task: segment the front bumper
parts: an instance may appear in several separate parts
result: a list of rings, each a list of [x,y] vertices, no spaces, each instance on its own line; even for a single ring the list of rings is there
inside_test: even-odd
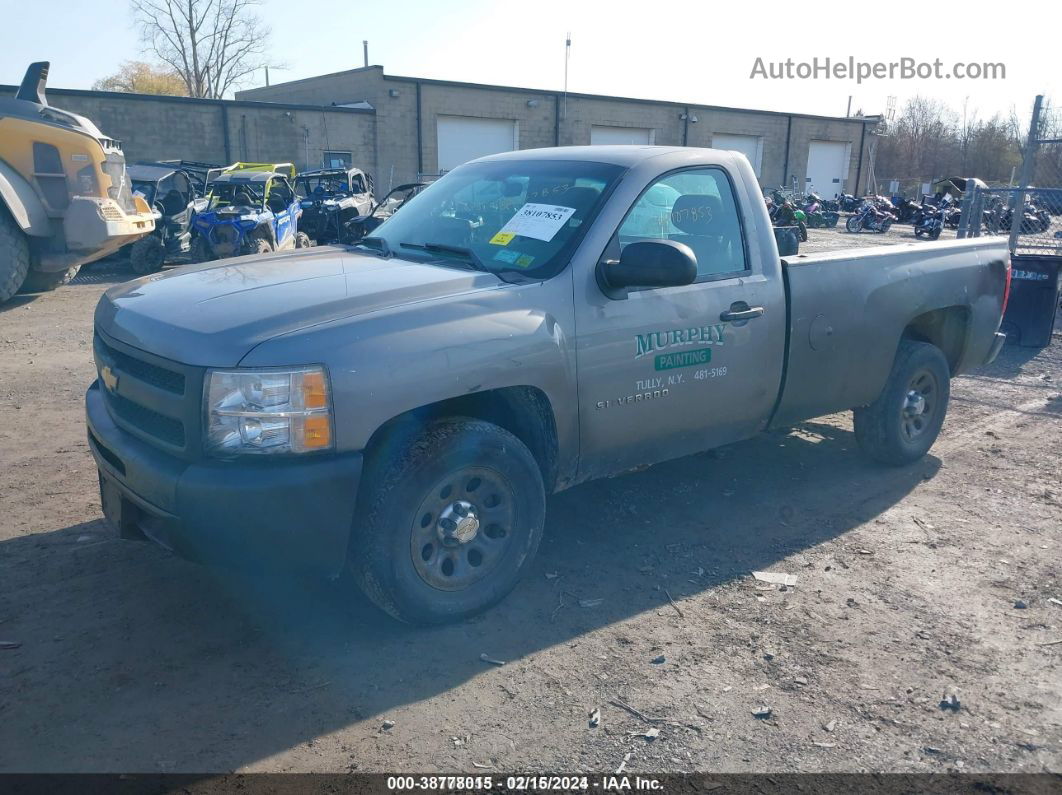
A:
[[[120,429],[109,416],[97,381],[85,393],[89,446],[98,468],[105,513],[124,538],[146,537],[188,559],[260,571],[282,569],[332,577],[339,574],[345,562],[362,464],[361,453],[291,459],[216,461],[189,463],[161,451]]]

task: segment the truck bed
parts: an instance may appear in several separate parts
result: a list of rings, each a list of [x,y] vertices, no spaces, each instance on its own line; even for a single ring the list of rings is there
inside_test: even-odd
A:
[[[783,269],[789,318],[786,359],[780,396],[771,424],[776,427],[870,403],[882,391],[901,338],[905,336],[933,341],[945,351],[954,376],[985,362],[1002,312],[1008,255],[1006,238],[981,238],[954,241],[881,246],[783,259]]]

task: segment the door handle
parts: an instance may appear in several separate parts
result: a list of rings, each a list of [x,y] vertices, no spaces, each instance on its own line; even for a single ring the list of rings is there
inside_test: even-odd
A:
[[[719,319],[725,322],[745,321],[762,316],[764,313],[764,307],[749,307],[743,301],[732,305],[730,309],[721,313]]]

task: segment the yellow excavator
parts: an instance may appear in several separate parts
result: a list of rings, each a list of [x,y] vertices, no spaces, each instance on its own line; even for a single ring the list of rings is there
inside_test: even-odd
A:
[[[0,97],[0,304],[20,290],[30,292],[48,291],[70,281],[82,265],[101,258],[154,230],[155,214],[142,197],[132,194],[120,142],[106,136],[87,118],[48,105],[45,96],[49,62],[36,62],[29,67],[15,97]]]

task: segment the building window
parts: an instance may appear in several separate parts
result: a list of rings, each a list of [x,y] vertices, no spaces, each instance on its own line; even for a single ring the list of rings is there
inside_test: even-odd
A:
[[[352,167],[353,160],[351,152],[337,151],[325,151],[323,157],[324,168],[348,168]]]

